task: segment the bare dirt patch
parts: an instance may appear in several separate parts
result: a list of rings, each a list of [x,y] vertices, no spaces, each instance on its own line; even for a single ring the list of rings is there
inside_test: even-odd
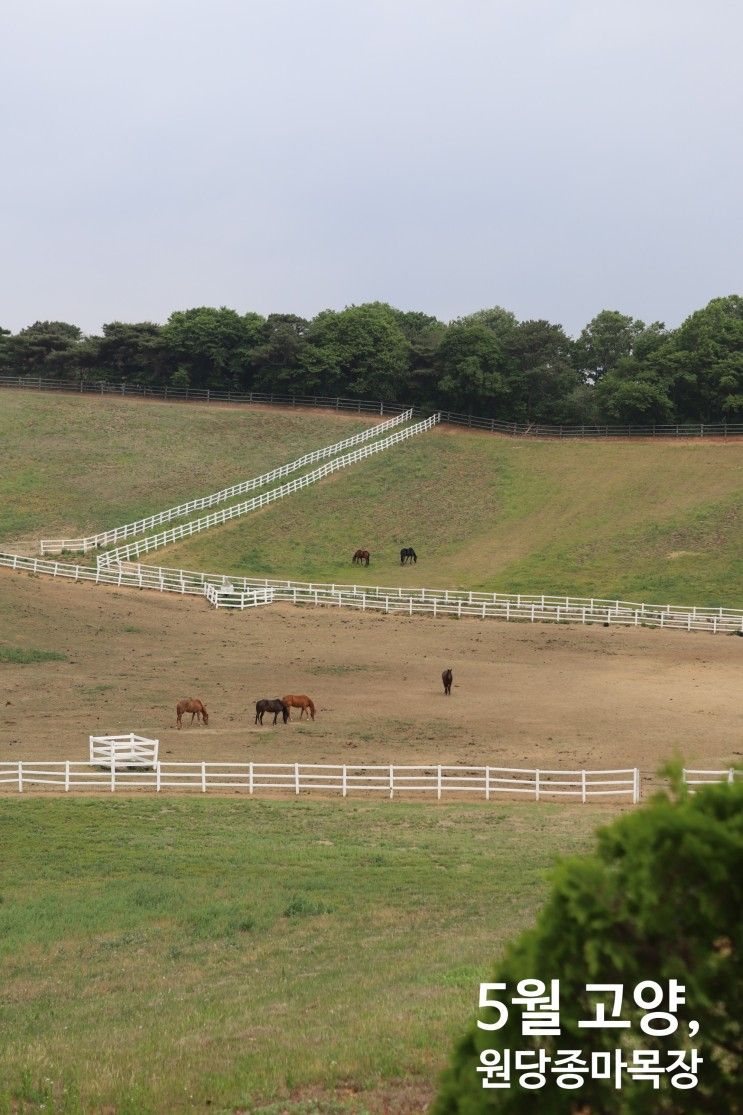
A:
[[[282,605],[234,614],[212,611],[201,600],[67,583],[3,572],[0,576],[0,620],[5,644],[63,653],[67,660],[1,665],[0,759],[85,759],[88,735],[132,731],[160,738],[162,759],[396,763],[440,762],[569,769],[638,766],[648,775],[678,748],[691,766],[720,767],[741,755],[739,685],[743,639],[644,629],[594,628],[384,616]],[[287,692],[310,693],[317,705],[317,721],[254,726],[254,701]],[[175,729],[175,703],[183,696],[200,696],[210,712],[210,727]],[[453,696],[445,698],[439,675],[449,665],[454,671]]]

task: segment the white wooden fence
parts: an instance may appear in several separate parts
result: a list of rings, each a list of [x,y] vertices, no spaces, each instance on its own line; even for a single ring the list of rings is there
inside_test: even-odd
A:
[[[403,429],[378,441],[336,458],[296,479],[251,499],[119,548],[105,552],[97,557],[98,566],[105,567],[127,562],[149,552],[259,509],[302,489],[335,472],[374,455],[432,428],[440,419],[436,413],[425,420]]]
[[[565,771],[452,765],[404,765],[269,763],[157,762],[152,770],[122,770],[114,762],[104,774],[100,762],[26,760],[0,763],[0,785],[21,792],[43,786],[67,792],[81,789],[130,790],[135,789],[196,791],[229,790],[253,794],[264,792],[341,794],[380,794],[391,799],[396,796],[425,793],[440,799],[447,794],[466,794],[489,801],[498,794],[522,795],[537,801],[555,797],[583,801],[611,797],[627,798],[634,804],[641,798],[639,769]]]
[[[328,584],[239,577],[131,563],[97,568],[0,552],[0,568],[67,579],[204,597],[207,584],[222,590],[227,584],[237,594],[254,592],[259,589],[273,589],[273,600],[305,605],[347,607],[393,614],[426,614],[436,617],[499,619],[514,621],[618,625],[704,632],[712,634],[743,634],[743,610],[635,603],[626,601],[549,595],[505,594],[458,590]]]
[[[280,466],[264,474],[228,487],[204,497],[200,497],[128,524],[82,538],[72,539],[50,539],[39,542],[41,555],[69,551],[88,552],[99,547],[110,545],[142,534],[154,527],[203,509],[208,508],[284,477],[308,465],[335,455],[350,447],[380,436],[384,432],[410,420],[412,416],[412,408],[403,413],[329,446],[310,452],[292,462]]]
[[[272,587],[256,588],[252,590],[236,591],[231,584],[217,585],[208,583],[203,586],[203,594],[215,608],[223,608],[243,610],[272,603],[276,592]]]
[[[731,784],[743,779],[743,768],[730,767],[726,769],[711,770],[683,769],[683,781],[690,787],[702,786],[724,782]],[[695,792],[692,788],[690,792]]]
[[[125,735],[107,736],[89,736],[90,763],[99,766],[114,768],[133,766],[144,768],[153,768],[157,765],[159,741],[131,733]]]

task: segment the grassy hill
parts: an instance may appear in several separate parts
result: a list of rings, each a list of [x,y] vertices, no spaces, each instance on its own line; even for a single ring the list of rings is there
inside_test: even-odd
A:
[[[116,526],[264,472],[312,450],[352,435],[379,420],[322,413],[197,405],[180,405],[125,399],[65,396],[3,390],[0,394],[0,442],[4,461],[0,476],[0,543],[20,538],[72,536]]]
[[[260,513],[161,552],[162,565],[299,579],[478,588],[495,591],[564,593],[716,605],[743,605],[743,444],[696,443],[528,442],[444,430],[431,432]],[[416,567],[399,567],[399,548],[413,544],[420,558]],[[353,568],[349,559],[359,545],[372,551],[369,569]]]
[[[743,607],[743,442],[535,442],[438,429],[344,471],[263,511],[152,554],[151,561],[171,566],[308,580],[462,587],[507,591],[562,593]],[[112,526],[264,471],[305,451],[352,434],[369,422],[309,412],[262,411],[3,392],[0,398],[0,438],[6,451],[0,481],[0,541],[22,536],[46,537]],[[412,544],[420,555],[417,567],[399,567],[399,548]],[[372,552],[370,569],[353,568],[349,559],[358,546]]]

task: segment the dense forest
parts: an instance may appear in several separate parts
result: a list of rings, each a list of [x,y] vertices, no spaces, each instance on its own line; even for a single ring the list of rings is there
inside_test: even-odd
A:
[[[310,321],[291,314],[239,313],[231,309],[202,307],[173,313],[165,324],[111,322],[97,335],[84,335],[76,325],[55,321],[36,322],[15,334],[0,328],[0,374],[122,381],[150,386],[167,385],[368,398],[412,403],[504,419],[562,423],[623,422],[743,421],[743,296],[716,298],[673,330],[656,321],[649,325],[613,310],[603,310],[574,338],[547,320],[524,320],[497,306],[446,323],[422,312],[406,312],[378,302],[321,312]]]

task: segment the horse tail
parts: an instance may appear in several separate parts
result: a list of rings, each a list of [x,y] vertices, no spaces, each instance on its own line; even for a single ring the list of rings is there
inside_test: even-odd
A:
[[[315,706],[313,700],[309,697],[307,698],[312,720],[316,719],[315,718]]]

